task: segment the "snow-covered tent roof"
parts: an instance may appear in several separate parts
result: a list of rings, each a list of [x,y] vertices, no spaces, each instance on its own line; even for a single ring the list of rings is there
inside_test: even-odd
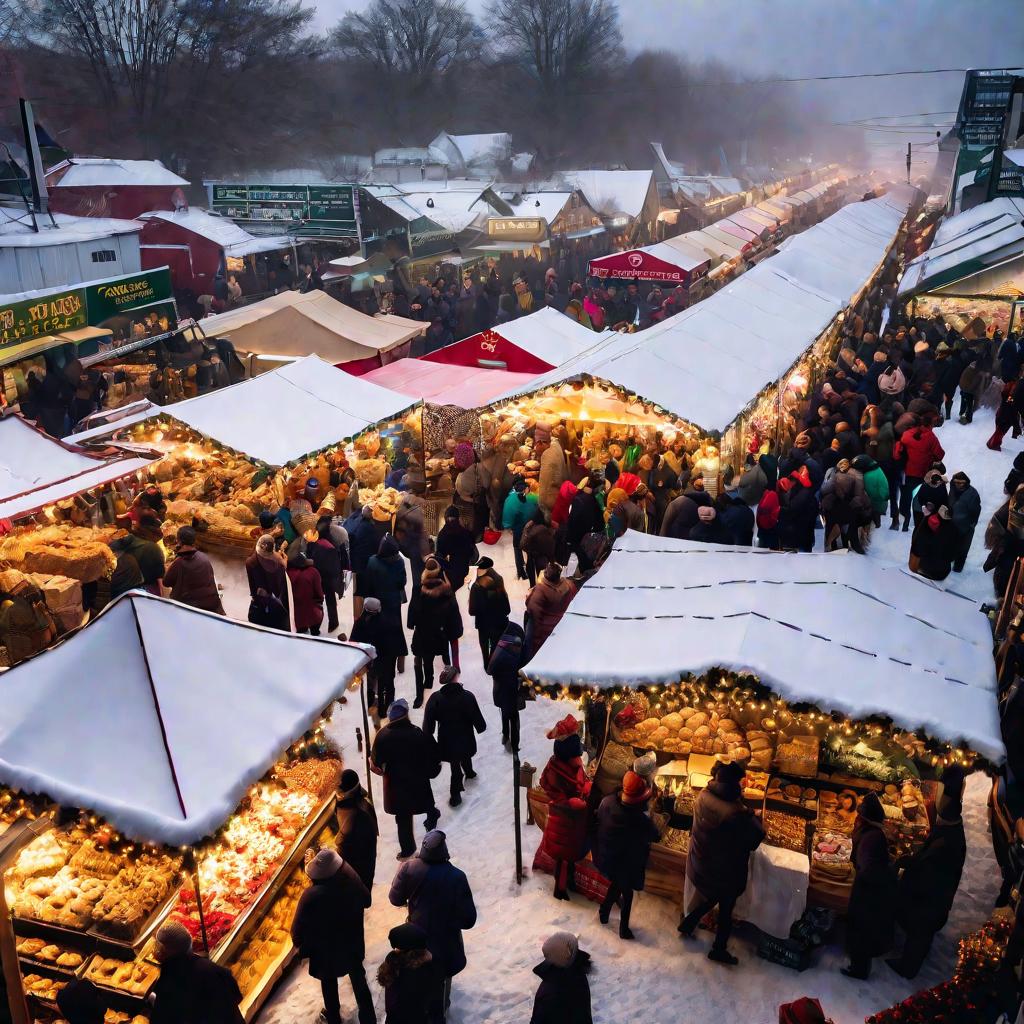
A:
[[[213,242],[222,248],[227,255],[236,257],[288,248],[292,245],[292,240],[285,236],[253,236],[229,219],[199,208],[190,208],[185,210],[169,211],[154,211],[141,214],[138,218],[143,221],[157,221],[173,224]]]
[[[315,355],[310,355],[234,385],[165,407],[163,412],[209,438],[250,457],[278,467],[358,435],[380,421],[399,415],[416,402],[403,395],[386,389],[330,365]]]
[[[488,184],[459,179],[443,183],[403,183],[399,185],[369,185],[364,187],[377,200],[404,219],[411,222],[421,218],[429,219],[442,230],[457,234],[474,224],[498,213],[485,196]]]
[[[642,213],[652,186],[654,172],[645,170],[574,170],[561,172],[559,176],[566,184],[582,191],[593,209],[607,216],[622,215],[637,219]]]
[[[334,365],[364,359],[392,349],[423,333],[427,327],[425,323],[395,316],[368,316],[336,300],[319,289],[303,293],[289,290],[202,320],[198,323],[208,337],[228,337],[239,351],[267,355],[280,355],[286,358],[303,356],[316,352]]]
[[[661,406],[706,431],[725,430],[735,418],[767,385],[779,379],[867,282],[885,256],[912,201],[914,190],[903,186],[880,198],[847,206],[795,238],[784,253],[770,257],[710,297],[678,315],[635,334],[605,334],[582,353],[536,378],[525,391],[529,392],[584,375],[602,379]]]
[[[90,157],[72,157],[48,169],[46,177],[55,179],[50,183],[58,186],[93,187],[158,186],[187,186],[190,182],[167,169],[159,160],[138,160]]]
[[[590,348],[599,339],[610,333],[598,334],[571,318],[549,307],[543,307],[533,313],[494,327],[492,331],[515,345],[557,367]]]
[[[124,428],[151,418],[161,412],[161,407],[145,398],[111,409],[101,409],[82,420],[79,425],[83,429],[63,439],[65,444],[75,445],[99,440]]]
[[[897,566],[843,554],[783,554],[757,549],[699,544],[629,532],[619,540],[602,568],[586,583],[526,671],[531,679],[546,684],[582,684],[603,687],[676,682],[685,674],[700,674],[716,667],[754,674],[785,701],[809,703],[856,718],[885,715],[901,728],[924,731],[938,741],[966,744],[995,764],[1004,760],[989,623],[972,601]]]
[[[138,233],[143,227],[137,220],[94,217],[81,217],[54,212],[53,217],[57,226],[53,227],[48,220],[39,217],[40,231],[34,231],[30,220],[5,218],[0,221],[0,247],[23,247],[30,248],[62,245],[70,243],[87,242],[116,235]]]
[[[555,221],[571,200],[572,192],[562,191],[539,191],[535,192],[523,193],[518,204],[514,208],[514,215],[520,217],[534,217],[544,219],[549,225]]]
[[[4,698],[0,705],[0,781],[28,793],[43,793],[60,804],[93,810],[131,838],[176,846],[191,844],[213,833],[229,818],[249,788],[265,774],[288,745],[300,737],[370,660],[361,646],[264,629],[139,592],[130,592],[113,603],[91,624],[69,640],[8,671],[2,678]]]
[[[434,362],[423,359],[407,358],[393,361],[364,375],[361,379],[409,396],[409,402],[420,400],[437,404],[449,404],[469,409],[485,406],[498,395],[521,386],[533,378],[534,374]]]
[[[141,458],[103,458],[45,434],[19,416],[10,416],[0,420],[0,519],[16,519],[33,513],[48,505],[136,472],[147,466],[149,460]]]
[[[938,288],[1024,255],[1024,200],[1004,197],[980,205],[946,220],[937,230],[931,247],[908,265],[900,284],[899,295],[908,296]]]

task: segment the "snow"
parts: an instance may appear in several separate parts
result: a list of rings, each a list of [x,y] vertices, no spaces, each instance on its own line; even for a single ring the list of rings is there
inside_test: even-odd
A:
[[[185,210],[148,212],[140,215],[139,219],[145,221],[152,220],[176,225],[217,244],[230,256],[241,257],[250,254],[288,248],[292,245],[292,240],[285,236],[269,237],[255,237],[229,219],[199,208],[190,208]]]
[[[626,215],[632,218],[639,218],[652,188],[653,172],[644,170],[575,170],[560,172],[559,176],[565,184],[581,190],[591,207],[605,216]]]
[[[217,442],[270,465],[279,466],[358,435],[379,421],[396,416],[409,408],[415,401],[327,364],[314,353],[234,385],[165,407],[163,412]]]
[[[162,408],[146,399],[142,399],[127,405],[94,413],[81,422],[85,423],[98,422],[98,425],[89,427],[65,438],[67,444],[80,444],[87,441],[94,441],[100,438],[105,438],[115,432],[159,414]]]
[[[460,808],[447,807],[447,768],[433,786],[454,863],[467,872],[480,911],[477,927],[465,935],[469,967],[453,981],[452,1024],[502,1024],[528,1020],[537,980],[530,970],[541,960],[540,944],[553,930],[572,930],[596,961],[591,980],[595,1024],[646,1024],[681,1020],[767,1023],[776,1019],[776,1006],[807,994],[817,997],[836,1024],[856,1024],[914,992],[948,979],[955,963],[957,939],[988,919],[1000,877],[992,854],[986,807],[990,781],[980,774],[968,779],[964,805],[968,860],[948,924],[936,938],[927,964],[914,982],[899,978],[877,959],[869,982],[851,981],[838,973],[845,960],[840,926],[803,974],[758,959],[750,931],[738,929],[729,945],[742,964],[730,970],[706,961],[709,934],[698,931],[699,943],[683,944],[677,937],[678,910],[672,903],[647,893],[636,896],[632,920],[636,943],[620,942],[614,927],[599,926],[596,905],[574,894],[568,903],[552,899],[550,876],[539,874],[515,885],[511,759],[500,746],[500,724],[467,612],[467,587],[458,595],[467,632],[460,645],[464,684],[475,692],[488,725],[474,763],[480,778],[469,783]],[[984,510],[968,565],[953,587],[978,602],[991,599],[991,578],[981,572],[983,524],[1001,501],[1001,484],[1021,443],[1004,441],[1004,454],[989,453],[982,445],[992,428],[992,412],[984,411],[970,427],[952,423],[939,430],[950,471],[966,466],[982,495]],[[405,920],[405,911],[390,906],[386,897],[396,867],[397,841],[393,820],[382,814],[376,885],[366,920],[367,973],[381,1020],[384,997],[373,976],[389,949],[387,931]],[[301,964],[288,974],[260,1015],[258,1024],[289,1024],[314,1020],[322,1005],[319,985]],[[573,706],[541,698],[522,712],[523,758],[542,769],[551,751],[544,733]],[[353,767],[366,779],[354,732],[363,725],[357,701],[350,700],[331,725]],[[520,613],[527,586],[516,580],[507,532],[498,546],[483,548],[505,578],[515,616]],[[239,563],[220,563],[217,578],[229,584],[225,599],[229,614],[244,615],[249,600]],[[875,534],[868,558],[906,563],[910,535],[883,530]],[[529,869],[541,830],[523,824],[524,862]],[[631,643],[625,622],[600,641],[605,650]],[[398,679],[398,695],[413,699],[412,659]],[[345,982],[341,983],[343,1020],[355,1019],[354,1001]],[[351,628],[351,601],[341,601],[343,632]],[[372,786],[378,809],[382,801],[381,782],[374,776]],[[416,820],[416,835],[422,837],[422,819]],[[422,722],[422,711],[412,711],[414,721]]]
[[[0,247],[41,247],[93,241],[117,235],[140,232],[142,226],[138,221],[121,219],[96,217],[79,217],[54,212],[53,217],[58,226],[54,227],[48,217],[36,216],[40,231],[34,231],[30,217],[20,210],[17,220],[6,213],[0,224]]]
[[[10,416],[0,420],[0,519],[14,519],[31,514],[45,506],[138,471],[148,465],[149,460],[140,458],[105,459],[54,439],[37,429],[18,416]]]
[[[511,135],[505,132],[468,134],[452,134],[442,131],[430,144],[431,148],[435,148],[443,152],[446,143],[454,147],[466,168],[493,169],[499,164],[510,158],[512,148]]]
[[[413,358],[394,360],[363,375],[362,379],[410,396],[410,402],[415,400],[456,405],[464,409],[471,409],[485,406],[499,394],[522,385],[534,378],[532,374],[439,363]]]
[[[523,350],[552,365],[557,367],[589,350],[599,340],[616,336],[611,331],[597,333],[551,307],[544,307],[528,315],[494,327],[491,331]]]
[[[26,792],[42,792],[62,804],[94,810],[131,838],[173,845],[191,844],[212,833],[227,821],[250,786],[261,778],[291,742],[311,726],[369,660],[364,648],[255,627],[139,592],[132,592],[115,601],[93,623],[67,641],[8,671],[3,680],[5,698],[0,707],[0,779]],[[61,708],[60,727],[55,729],[54,708]]]
[[[514,216],[522,218],[527,217],[543,218],[549,226],[555,221],[570,201],[572,193],[562,191],[527,192],[521,196],[521,200],[514,208]]]
[[[377,199],[394,212],[410,221],[425,217],[447,231],[457,234],[465,230],[479,220],[497,213],[482,196],[486,186],[480,182],[467,182],[463,186],[456,182],[450,182],[445,185],[436,183],[404,184],[390,188],[374,188],[370,190]]]
[[[646,681],[675,683],[685,673],[699,675],[715,667],[752,672],[776,693],[792,703],[808,702],[858,719],[884,714],[903,728],[956,744],[962,740],[995,764],[1005,759],[996,706],[996,683],[989,623],[972,601],[925,580],[899,565],[887,566],[847,554],[787,554],[670,540],[630,532],[620,539],[603,567],[578,595],[529,668],[530,679],[549,684],[585,683],[610,688]],[[627,621],[633,645],[608,649],[601,640],[613,623]],[[808,663],[828,669],[808,672]]]
[[[84,158],[74,157],[47,170],[47,177],[61,173],[55,186],[94,187],[141,186],[187,186],[190,182],[167,169],[159,160],[134,160],[92,157]]]

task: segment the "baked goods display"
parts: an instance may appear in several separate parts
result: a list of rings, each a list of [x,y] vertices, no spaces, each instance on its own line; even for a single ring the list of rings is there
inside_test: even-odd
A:
[[[121,868],[106,887],[102,897],[92,912],[95,929],[116,939],[132,941],[142,933],[153,912],[169,897],[176,882],[180,862],[167,857],[146,855]]]
[[[120,1011],[112,1010],[108,1009],[105,1013],[104,1018],[104,1024],[149,1024],[149,1019],[144,1015],[133,1015]]]
[[[778,744],[775,755],[775,763],[779,771],[785,774],[800,777],[812,778],[817,774],[819,761],[820,741],[816,736],[796,735]]]
[[[751,761],[752,751],[743,728],[730,716],[725,704],[701,712],[694,707],[685,707],[659,717],[653,716],[643,719],[634,726],[621,730],[621,740],[637,747],[682,754],[698,753],[707,754],[720,754],[739,761]]]
[[[767,773],[748,769],[742,781],[743,796],[746,801],[764,801],[769,784],[769,777]]]
[[[306,790],[323,799],[336,790],[340,782],[343,766],[342,762],[334,757],[320,760],[314,759],[298,760],[285,767],[275,770],[275,776],[289,788]]]
[[[67,982],[44,976],[35,973],[31,973],[23,976],[22,982],[25,993],[45,1002],[54,1003],[59,992],[66,986]]]
[[[819,802],[817,818],[817,828],[821,830],[851,834],[854,827],[859,800],[856,792],[850,789],[843,789],[839,793],[829,790],[822,790],[819,795]]]
[[[811,858],[814,863],[825,865],[836,865],[849,864],[852,857],[852,840],[850,836],[840,833],[825,831],[817,831],[812,844]]]
[[[84,976],[95,984],[139,997],[145,997],[159,975],[159,968],[142,959],[126,961],[95,955],[87,967]]]
[[[85,958],[82,954],[41,938],[24,938],[17,941],[16,948],[19,956],[25,959],[74,974],[83,965]]]
[[[668,827],[663,834],[659,842],[661,846],[684,855],[688,853],[690,837],[690,832],[686,830]]]
[[[777,776],[769,781],[765,796],[769,803],[783,804],[809,812],[809,816],[814,816],[818,809],[818,791],[815,787]]]
[[[125,532],[112,528],[81,527],[62,524],[36,528],[16,528],[0,540],[0,563],[27,573],[38,573],[63,576],[83,582],[93,582],[111,574],[115,565],[115,558],[107,543]]]
[[[765,841],[771,845],[798,852],[805,853],[807,846],[807,824],[805,819],[781,811],[765,810],[763,816],[763,824],[766,836]]]
[[[11,881],[16,882],[41,876],[56,874],[68,862],[68,852],[56,839],[52,833],[47,832],[40,836],[21,851],[16,862],[8,872],[6,877]]]
[[[71,865],[65,865],[53,876],[31,878],[22,885],[12,907],[15,916],[22,919],[39,921],[74,930],[85,930],[91,926],[93,909],[102,897],[106,883],[101,879],[79,874]]]
[[[919,781],[915,779],[906,779],[898,786],[894,784],[886,784],[880,798],[884,809],[889,817],[889,808],[894,809],[897,813],[890,815],[894,817],[902,817],[911,822],[919,820],[924,824],[926,820],[925,799]]]

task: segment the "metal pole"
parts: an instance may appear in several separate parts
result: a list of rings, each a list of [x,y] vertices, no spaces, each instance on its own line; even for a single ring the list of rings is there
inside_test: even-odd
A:
[[[374,801],[372,787],[372,781],[370,758],[370,738],[368,720],[368,710],[366,700],[366,685],[365,675],[359,686],[361,701],[361,706],[365,736],[364,752],[366,772],[366,786],[367,798],[372,807]]]
[[[518,749],[514,746],[513,754],[514,812],[515,834],[516,870],[516,884],[521,886],[523,879],[522,837],[521,832],[520,781],[520,762]]]
[[[201,931],[203,943],[208,958],[212,955],[205,923],[205,917],[200,886],[198,860],[194,860],[192,873]]]

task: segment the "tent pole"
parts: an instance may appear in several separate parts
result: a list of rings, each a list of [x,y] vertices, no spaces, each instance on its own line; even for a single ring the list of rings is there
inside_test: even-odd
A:
[[[514,808],[516,873],[516,884],[521,886],[523,879],[522,837],[521,832],[520,763],[518,745],[514,745],[512,753]]]
[[[193,883],[196,895],[196,900],[204,948],[208,959],[212,954],[212,950],[210,946],[205,921],[202,897],[200,886],[198,861],[194,859],[192,873]]]
[[[365,675],[359,686],[365,738],[364,752],[366,772],[366,786],[367,798],[372,807],[374,801],[372,789],[370,755],[370,741],[368,719],[368,710],[366,700],[366,684]]]

